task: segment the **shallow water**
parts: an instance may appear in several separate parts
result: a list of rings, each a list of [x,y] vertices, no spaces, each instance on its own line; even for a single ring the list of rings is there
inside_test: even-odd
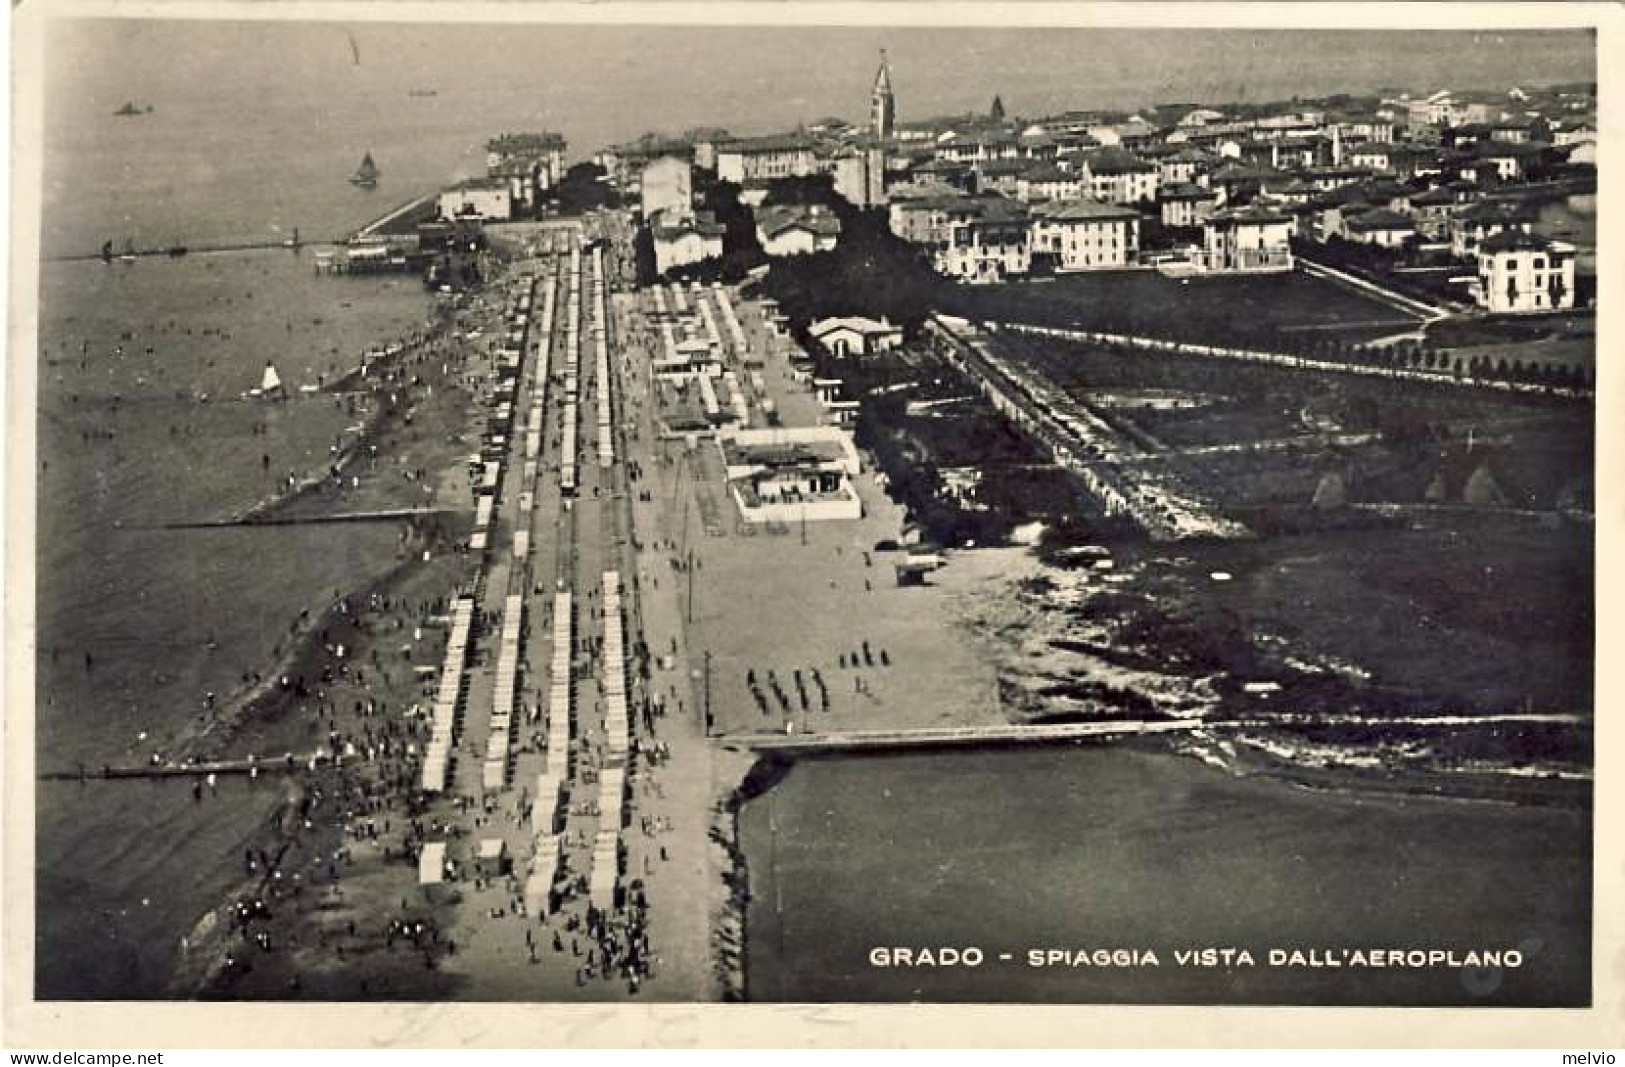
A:
[[[364,413],[328,395],[271,403],[239,400],[271,359],[292,389],[353,367],[363,351],[422,326],[430,302],[415,280],[315,278],[308,263],[285,251],[117,264],[50,264],[42,274],[37,563],[36,761],[46,772],[138,762],[202,729],[205,692],[226,697],[288,649],[293,621],[374,580],[396,565],[400,530],[391,524],[175,529],[166,524],[221,519],[275,493],[284,477],[320,473],[334,448],[351,441]],[[155,996],[164,990],[180,939],[238,875],[242,845],[276,805],[280,785],[231,783],[203,805],[194,805],[185,783],[43,784],[37,795],[38,990],[41,996]]]
[[[1421,798],[1309,791],[1275,780],[1240,780],[1184,757],[1104,745],[803,761],[740,816],[752,896],[747,937],[749,998],[764,1001],[952,1001],[1224,1004],[1577,1005],[1589,998],[1590,818],[1583,814]],[[1268,950],[1297,948],[1518,949],[1527,961],[1497,974],[1439,967],[1410,969],[1270,967]],[[868,955],[876,946],[980,947],[987,961],[979,968],[872,967]],[[1153,950],[1158,966],[1029,966],[1029,950]],[[1178,966],[1174,950],[1224,946],[1249,949],[1259,965],[1232,969]]]

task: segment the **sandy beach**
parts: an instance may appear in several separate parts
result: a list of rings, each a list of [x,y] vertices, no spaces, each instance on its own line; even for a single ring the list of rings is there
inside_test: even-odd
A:
[[[1021,722],[1065,707],[1051,691],[1080,675],[1150,695],[1161,715],[1201,713],[1201,686],[1068,648],[1052,600],[1128,578],[1060,577],[1030,547],[948,547],[923,584],[903,584],[894,568],[911,528],[905,509],[888,498],[868,456],[852,481],[862,517],[750,525],[738,514],[717,443],[670,428],[686,401],[650,374],[659,341],[648,294],[618,284],[629,250],[624,220],[610,216],[590,223],[508,228],[487,264],[487,284],[393,346],[373,344],[360,370],[335,376],[332,408],[349,426],[305,472],[293,471],[259,496],[220,503],[254,537],[290,530],[367,539],[311,606],[271,622],[276,640],[190,722],[145,739],[168,760],[257,754],[266,769],[247,781],[163,784],[174,818],[199,821],[222,875],[186,922],[176,958],[162,995],[245,1000],[709,1001],[831,995],[836,986],[798,984],[779,945],[786,916],[763,911],[763,893],[783,894],[789,853],[762,844],[763,807],[838,805],[837,797],[795,800],[799,789],[879,765],[860,757],[851,771],[757,760],[750,738]],[[729,290],[747,341],[752,420],[771,410],[786,428],[818,426],[829,418],[760,305]],[[421,782],[454,600],[472,606],[471,654],[457,670],[457,715],[449,783],[429,790]],[[936,795],[975,755],[917,765],[921,795]],[[445,847],[446,867],[427,880],[417,862],[428,846]],[[565,733],[549,730],[556,692],[568,692]],[[625,595],[616,627],[606,615],[613,573]],[[332,518],[420,512],[352,526]],[[1230,761],[1232,776],[1260,772],[1262,761]],[[1211,762],[1211,737],[1180,748]],[[998,756],[1053,762],[1060,750]],[[480,487],[494,464],[503,469],[493,493]],[[611,412],[600,440],[588,412]],[[490,499],[490,521],[476,530],[479,500]],[[570,593],[568,619],[555,614],[558,593]],[[868,992],[890,1000],[900,992],[884,982]],[[562,673],[553,638],[567,632]],[[624,680],[609,674],[624,647]]]

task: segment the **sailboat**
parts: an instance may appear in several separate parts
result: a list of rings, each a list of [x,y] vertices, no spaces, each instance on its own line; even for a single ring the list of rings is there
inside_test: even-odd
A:
[[[351,184],[364,188],[375,188],[379,171],[369,151],[368,150],[357,170],[349,179]]]
[[[250,397],[286,399],[287,395],[279,376],[272,363],[268,361],[265,368],[259,387],[249,391]]]

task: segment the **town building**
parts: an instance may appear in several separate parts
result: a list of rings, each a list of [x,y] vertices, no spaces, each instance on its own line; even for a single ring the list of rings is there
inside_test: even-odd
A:
[[[1214,157],[1199,149],[1186,147],[1179,149],[1157,161],[1160,184],[1192,183],[1215,166]]]
[[[447,219],[478,219],[482,221],[505,221],[513,217],[513,196],[509,182],[502,179],[487,178],[468,180],[441,191],[438,204],[440,217]]]
[[[594,160],[605,172],[611,184],[621,191],[636,190],[639,177],[649,163],[664,156],[692,159],[694,152],[692,144],[685,139],[668,137],[650,132],[634,141],[604,147],[595,153]]]
[[[719,127],[697,127],[686,132],[684,138],[692,145],[693,161],[695,166],[705,170],[714,171],[717,165],[716,158],[717,145],[732,140],[728,131]]]
[[[1140,215],[1131,208],[1089,200],[1071,200],[1046,203],[1033,209],[1030,235],[1031,255],[1034,261],[1041,259],[1057,272],[1126,268],[1136,260],[1139,246]]]
[[[1455,193],[1442,185],[1410,196],[1411,216],[1420,235],[1428,241],[1444,241],[1449,239],[1451,216],[1459,202]]]
[[[1566,243],[1550,241],[1515,229],[1488,236],[1478,247],[1478,274],[1475,296],[1481,306],[1493,314],[1533,314],[1573,308],[1575,299],[1575,247]]]
[[[1374,114],[1347,115],[1335,121],[1330,128],[1345,141],[1358,141],[1388,143],[1395,141],[1395,122],[1390,118],[1385,118]]]
[[[1031,172],[1052,168],[1023,157],[994,159],[977,164],[975,170],[978,177],[978,191],[996,191],[1003,195],[1015,197],[1019,196],[1023,180]]]
[[[551,132],[535,133],[509,133],[491,139],[486,146],[487,178],[508,182],[512,204],[535,209],[543,194],[557,187],[564,175],[566,142],[561,135]]]
[[[783,256],[828,251],[836,247],[841,231],[840,219],[824,205],[770,205],[755,209],[756,233],[763,250],[770,256]]]
[[[716,221],[714,215],[702,211],[668,219],[664,213],[655,215],[649,222],[656,258],[656,271],[662,274],[674,268],[721,257],[724,251],[723,238],[727,228]]]
[[[1203,184],[1219,193],[1218,205],[1226,206],[1239,202],[1243,203],[1260,193],[1267,183],[1284,183],[1291,179],[1286,175],[1269,168],[1246,167],[1236,164],[1228,164],[1198,179],[1198,184]]]
[[[836,426],[789,429],[723,431],[717,438],[730,490],[744,522],[790,524],[813,521],[849,520],[863,517],[862,503],[852,483],[861,466],[849,434]]]
[[[933,265],[939,273],[970,283],[992,283],[1028,274],[1031,263],[1030,221],[1022,205],[1001,196],[982,196],[963,199],[946,213],[947,240],[934,252]]]
[[[954,162],[968,164],[978,164],[1000,159],[1015,160],[1022,156],[1020,136],[1012,130],[979,128],[961,132],[950,132],[940,137],[935,148],[939,158]]]
[[[686,159],[676,156],[663,156],[644,167],[640,181],[640,201],[642,217],[648,219],[663,212],[673,219],[685,216],[692,212],[693,196],[692,164]]]
[[[839,358],[863,356],[891,350],[901,346],[903,339],[903,330],[885,319],[875,320],[858,316],[848,316],[819,320],[810,325],[809,334],[833,356]]]
[[[1190,229],[1200,226],[1216,209],[1219,195],[1216,191],[1188,183],[1163,184],[1158,190],[1160,220],[1165,227]]]
[[[821,170],[812,139],[801,132],[735,140],[716,147],[717,171],[720,180],[742,185],[748,181],[760,181],[809,176]]]
[[[841,151],[834,158],[834,190],[850,203],[860,208],[869,208],[886,203],[885,180],[885,151],[877,144],[858,143]]]
[[[1453,215],[1450,226],[1451,254],[1462,259],[1476,259],[1479,247],[1484,240],[1497,234],[1514,230],[1526,234],[1530,232],[1538,214],[1535,209],[1520,201],[1504,200],[1481,200],[1460,208]]]
[[[895,187],[889,192],[888,225],[892,233],[904,241],[933,249],[947,244],[949,219],[956,214],[974,212],[974,199],[954,189],[942,186],[938,183],[923,183],[915,186]]]
[[[1275,272],[1292,270],[1293,262],[1290,240],[1294,219],[1290,216],[1259,204],[1215,212],[1203,223],[1204,239],[1201,261],[1205,270],[1229,272]]]
[[[1059,167],[1045,164],[1028,170],[1016,180],[1015,196],[1028,203],[1045,201],[1074,200],[1083,196],[1086,184],[1085,176],[1075,171],[1063,171]]]
[[[1345,236],[1351,242],[1391,249],[1402,248],[1417,236],[1416,223],[1409,217],[1387,208],[1377,207],[1345,218],[1343,224]]]
[[[1150,203],[1155,201],[1159,175],[1158,167],[1138,158],[1124,149],[1107,147],[1084,153],[1079,164],[1086,178],[1091,199],[1120,204]]]

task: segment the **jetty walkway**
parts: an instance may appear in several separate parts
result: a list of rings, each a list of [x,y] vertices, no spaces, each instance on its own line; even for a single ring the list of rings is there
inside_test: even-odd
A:
[[[154,529],[192,529],[246,526],[275,526],[375,522],[388,522],[432,516],[455,515],[458,509],[446,507],[406,507],[397,508],[285,517],[272,516],[258,517],[251,515],[219,519],[181,521],[161,524]]]
[[[1201,720],[1122,720],[1069,723],[926,728],[811,734],[752,734],[715,737],[712,743],[733,751],[804,753],[951,747],[991,747],[1018,744],[1049,744],[1088,740],[1113,740],[1128,737],[1190,730],[1201,726]]]
[[[217,775],[245,775],[256,776],[261,773],[292,773],[318,769],[332,761],[332,756],[323,750],[305,755],[285,754],[280,756],[263,758],[252,756],[180,763],[165,761],[155,763],[118,765],[104,764],[96,768],[85,764],[74,770],[43,771],[36,776],[39,781],[152,779]]]

